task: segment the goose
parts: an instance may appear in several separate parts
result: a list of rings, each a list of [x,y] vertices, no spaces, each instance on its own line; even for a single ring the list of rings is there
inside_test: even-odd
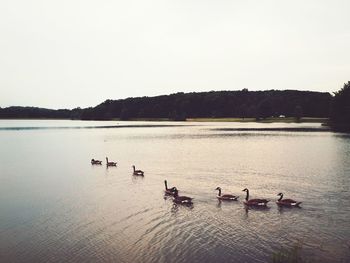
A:
[[[133,175],[142,176],[144,176],[144,172],[141,170],[135,170],[135,165],[131,166],[133,167]]]
[[[221,195],[221,189],[222,188],[218,187],[214,190],[218,190],[219,192],[217,196],[218,199],[221,200],[233,201],[237,201],[237,200],[239,196],[235,196],[230,194],[225,194]]]
[[[192,204],[192,199],[194,199],[186,196],[180,196],[178,195],[178,191],[175,186],[175,190],[173,195],[174,197],[173,202],[179,204]]]
[[[244,203],[245,205],[250,206],[260,206],[258,207],[266,206],[269,201],[270,200],[262,199],[250,199],[249,201],[249,191],[246,187],[245,189],[241,190],[246,192],[246,197]]]
[[[170,195],[174,195],[176,188],[177,187],[168,188],[167,184],[167,180],[164,180],[165,188],[165,194]]]
[[[295,207],[299,207],[299,205],[303,202],[299,202],[292,199],[283,199],[283,193],[280,193],[276,195],[281,197],[276,201],[276,204],[280,206]]]
[[[91,159],[91,164],[94,165],[102,165],[102,161],[97,160],[93,159]]]
[[[107,156],[106,159],[106,163],[107,167],[110,166],[116,166],[117,164],[117,162],[109,162]]]

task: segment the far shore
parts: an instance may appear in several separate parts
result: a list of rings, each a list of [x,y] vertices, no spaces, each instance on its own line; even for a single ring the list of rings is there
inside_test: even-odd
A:
[[[294,117],[271,117],[263,119],[257,120],[254,118],[216,118],[188,118],[182,121],[191,122],[245,122],[268,123],[319,123],[323,124],[328,123],[328,118],[303,117],[298,120]],[[123,120],[118,118],[114,118],[109,120],[83,120],[79,119],[49,118],[16,118],[12,119],[8,118],[0,119],[1,120],[65,120],[88,121],[154,121],[172,121],[177,122],[179,121],[168,118],[131,118],[127,120]]]
[[[226,123],[230,122],[235,123],[260,123],[264,124],[277,123],[315,123],[312,128],[304,125],[279,127],[267,125],[260,127],[235,127],[235,126],[223,128],[216,128],[211,130],[230,132],[255,132],[259,131],[262,132],[269,131],[304,132],[323,132],[332,131],[331,127],[328,124],[328,118],[317,118],[305,117],[298,120],[293,117],[270,117],[258,121],[254,118],[189,118],[184,121],[177,121],[167,118],[134,118],[126,120],[117,119],[105,120],[88,120],[91,121],[102,121],[111,122],[111,124],[102,125],[93,123],[89,126],[80,126],[77,121],[77,126],[71,127],[72,126],[64,127],[26,127],[22,128],[16,127],[0,127],[0,130],[25,130],[48,129],[80,129],[103,128],[140,128],[163,127],[186,126],[184,123],[203,123],[207,122],[212,123]],[[63,119],[41,118],[39,119],[1,119],[4,120],[31,120],[46,121],[44,120],[57,121],[64,120],[81,121],[76,119]],[[127,123],[128,122],[141,122],[137,124]],[[121,122],[113,125],[112,122]],[[166,124],[166,122],[172,122],[172,124]],[[156,122],[165,122],[162,124],[154,122]],[[150,122],[148,123],[142,123],[143,122]]]
[[[266,123],[314,123],[327,124],[329,120],[330,119],[326,118],[304,117],[298,120],[294,117],[271,117],[263,119],[257,120],[255,119],[257,118],[217,118],[211,117],[213,118],[187,118],[183,121],[190,122],[243,122]],[[166,118],[130,118],[132,119],[128,119],[128,121],[177,121],[172,119]],[[117,121],[121,121],[123,120],[117,119],[112,119]]]
[[[299,120],[293,117],[286,117],[282,118],[278,117],[268,117],[270,118],[261,119],[258,121],[254,118],[189,118],[185,120],[187,121],[200,122],[248,122],[269,123],[279,122],[286,123],[311,123],[309,122],[316,123],[326,123],[328,122],[328,118],[320,118],[304,117]]]

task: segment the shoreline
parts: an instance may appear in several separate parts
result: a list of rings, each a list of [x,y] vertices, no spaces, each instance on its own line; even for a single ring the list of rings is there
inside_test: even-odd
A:
[[[43,129],[47,130],[54,129],[98,129],[133,128],[154,128],[177,127],[186,127],[199,125],[201,123],[209,125],[212,123],[220,123],[228,125],[228,123],[246,123],[248,127],[237,127],[234,125],[231,127],[211,128],[212,131],[233,132],[332,132],[333,130],[326,123],[328,119],[324,118],[314,118],[304,117],[298,123],[295,118],[275,118],[271,117],[258,121],[252,118],[190,118],[185,121],[176,121],[164,118],[162,119],[157,118],[147,119],[142,118],[136,119],[131,119],[126,121],[118,119],[108,120],[88,120],[96,123],[81,125],[78,123],[85,120],[57,119],[1,119],[4,120],[46,121],[62,121],[66,120],[77,121],[74,126],[66,125],[60,126],[59,123],[52,122],[49,126],[31,126],[22,127],[18,126],[0,127],[0,131],[21,130],[39,130]],[[253,123],[258,124],[265,124],[261,127],[249,127]],[[307,123],[313,123],[312,127],[308,127]],[[292,124],[299,124],[290,126]],[[279,123],[283,126],[278,125]]]
[[[288,128],[219,128],[213,129],[211,130],[222,131],[226,131],[243,132],[266,131],[266,132],[270,131],[277,132],[329,132],[333,131],[331,129],[327,127],[321,128],[310,128],[304,127],[306,128],[300,128],[296,127],[290,128],[286,127]]]
[[[152,122],[240,122],[247,123],[245,122],[262,123],[319,123],[323,124],[328,122],[329,118],[307,117],[302,118],[298,121],[293,117],[287,117],[283,118],[275,117],[271,117],[259,120],[256,120],[256,118],[239,118],[230,117],[226,118],[187,118],[184,120],[175,120],[168,118],[131,118],[127,120],[122,120],[118,118],[111,119],[107,120],[88,120],[80,119],[58,118],[0,118],[0,120],[60,120],[83,121],[119,121]]]

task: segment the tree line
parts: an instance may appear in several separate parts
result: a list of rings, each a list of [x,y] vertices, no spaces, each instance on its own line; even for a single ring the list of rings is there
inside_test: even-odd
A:
[[[116,119],[127,120],[137,118],[144,119],[159,118],[164,118],[172,120],[184,120],[187,118],[256,118],[257,120],[275,116],[295,117],[298,121],[302,116],[329,118],[329,124],[334,130],[341,131],[350,131],[350,80],[337,92],[332,95],[328,93],[305,91],[287,90],[249,91],[245,89],[238,91],[221,91],[182,93],[151,97],[141,97],[113,100],[108,100],[94,107],[56,110],[34,107],[23,107],[15,106],[4,108],[0,108],[0,119],[38,119],[42,118],[49,119],[107,120]]]
[[[168,95],[152,97],[147,97],[129,98],[121,100],[107,100],[93,108],[87,108],[82,111],[81,119],[88,120],[106,120],[116,118],[124,120],[135,118],[168,118],[174,120],[183,120],[187,118],[223,118],[227,117],[250,118],[264,118],[283,115],[287,117],[296,117],[301,115],[311,117],[329,117],[329,108],[332,96],[328,93],[313,92],[305,91],[291,91],[293,90],[279,91],[274,90],[268,91],[249,91],[245,89],[240,91],[217,91],[194,93],[179,93]]]
[[[225,118],[229,117],[246,118],[254,118],[261,119],[273,116],[277,116],[294,117],[298,118],[302,116],[315,117],[329,117],[332,98],[331,94],[318,92],[289,90],[250,91],[245,89],[238,91],[221,91],[182,93],[151,97],[141,97],[113,100],[107,100],[96,107],[54,110],[34,107],[16,107],[0,108],[0,118],[50,118],[92,120],[108,120],[117,118],[124,120],[136,118],[167,118],[173,120],[184,120],[187,118]]]
[[[343,87],[344,88],[340,89],[337,93],[336,91],[332,100],[330,112],[330,124],[333,129],[337,131],[350,132],[350,81],[346,82]]]

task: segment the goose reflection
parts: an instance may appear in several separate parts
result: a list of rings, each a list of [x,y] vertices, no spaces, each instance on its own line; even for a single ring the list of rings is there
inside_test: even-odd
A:
[[[266,206],[250,206],[244,205],[245,214],[248,216],[249,211],[261,211],[261,212],[265,211],[269,211],[270,209],[270,207]]]
[[[180,204],[180,205],[176,203],[173,203],[171,210],[171,212],[177,213],[175,212],[179,211],[180,208],[183,208],[192,210],[194,207],[193,203],[184,204]]]

